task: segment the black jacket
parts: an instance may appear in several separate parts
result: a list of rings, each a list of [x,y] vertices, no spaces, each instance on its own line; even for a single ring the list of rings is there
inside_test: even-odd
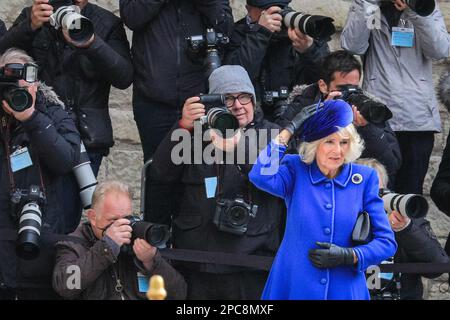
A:
[[[2,37],[7,31],[5,24],[1,19],[0,22],[0,40]]]
[[[279,245],[281,236],[280,223],[283,213],[280,199],[270,195],[252,186],[247,178],[253,164],[246,164],[237,166],[232,164],[217,165],[213,164],[185,164],[175,165],[171,160],[171,152],[179,142],[171,141],[172,132],[179,127],[175,126],[169,133],[159,146],[154,156],[153,167],[163,181],[181,181],[184,187],[179,214],[173,220],[173,244],[175,248],[209,251],[274,256]],[[251,195],[251,201],[259,206],[255,218],[250,218],[247,232],[243,235],[237,235],[221,231],[213,223],[216,206],[216,198],[235,199],[238,195],[242,196],[247,202]],[[185,267],[203,272],[222,273],[239,272],[243,268],[220,265],[185,263]],[[257,120],[247,126],[247,130],[256,128],[257,134],[265,134],[259,129],[275,129],[279,127],[262,119],[262,113],[260,113]],[[217,196],[207,199],[205,191],[205,178],[218,177]],[[246,144],[246,155],[250,150]],[[194,139],[191,137],[192,145]],[[204,145],[202,150],[206,150]]]
[[[95,40],[89,48],[83,49],[73,48],[66,44],[61,32],[47,26],[33,32],[31,28],[30,16],[31,8],[25,8],[0,43],[0,53],[10,47],[16,47],[26,50],[36,61],[40,67],[39,78],[54,89],[64,102],[68,111],[73,113],[77,121],[77,125],[85,145],[89,149],[96,149],[100,152],[107,154],[110,147],[114,144],[108,108],[110,89],[111,85],[120,89],[126,89],[132,82],[133,74],[130,51],[123,24],[120,19],[110,12],[96,5],[88,3],[83,9],[81,13],[93,22],[95,33]]]
[[[146,299],[146,292],[139,292],[137,272],[142,273],[145,277],[150,277],[156,274],[163,277],[167,294],[167,299],[185,299],[186,293],[186,284],[182,276],[167,262],[161,257],[158,250],[154,258],[151,270],[147,270],[137,258],[127,253],[121,253],[116,257],[107,241],[97,239],[94,234],[90,223],[84,223],[70,236],[80,238],[84,243],[78,243],[70,240],[58,242],[56,246],[56,262],[53,274],[53,286],[56,292],[65,298],[70,299],[97,300]],[[69,289],[67,284],[72,273],[66,271],[71,266],[78,266],[81,272],[80,289]],[[115,290],[118,278],[124,289],[120,293]]]
[[[134,80],[134,93],[175,108],[180,108],[186,99],[197,94],[207,92],[205,73],[202,61],[198,59],[192,59],[188,55],[186,38],[195,35],[204,35],[208,26],[227,35],[231,32],[233,22],[229,0],[170,0],[154,0],[138,1],[120,0],[120,14],[125,23],[133,32],[132,51],[135,75]]]
[[[389,186],[393,184],[393,179],[401,164],[401,154],[399,145],[395,134],[392,130],[387,122],[383,125],[370,123],[363,127],[357,127],[357,131],[364,140],[365,144],[365,148],[360,158],[374,158],[381,162],[386,168],[390,181]],[[278,123],[283,127],[303,108],[319,101],[323,97],[317,84],[313,84],[308,86],[304,86],[296,89],[293,101],[289,106],[282,118]]]
[[[231,41],[226,53],[225,60],[226,64],[238,65],[242,65],[248,72],[256,91],[257,99],[262,102],[262,106],[266,117],[272,119],[274,107],[265,102],[264,97],[265,92],[279,91],[280,87],[287,87],[290,91],[295,85],[304,84],[310,84],[319,80],[319,61],[330,52],[326,42],[314,41],[312,46],[305,52],[301,54],[294,49],[285,29],[277,33],[273,33],[264,27],[257,24],[248,24],[246,17],[235,23],[235,27],[231,37]]]
[[[42,175],[47,203],[41,206],[41,211],[43,215],[41,234],[60,233],[64,232],[64,212],[72,210],[72,208],[67,208],[62,201],[64,188],[63,177],[68,174],[79,160],[80,137],[73,121],[69,115],[58,102],[56,95],[48,88],[41,84],[37,96],[36,108],[37,110],[29,120],[19,123],[8,116],[6,119],[11,119],[10,130],[2,129],[2,143],[0,147],[1,160],[0,165],[0,226],[3,230],[0,234],[0,283],[9,287],[32,286],[37,282],[50,282],[52,250],[49,249],[49,245],[43,241],[41,253],[37,259],[28,261],[17,259],[14,243],[3,238],[11,231],[17,234],[18,226],[17,218],[21,211],[23,205],[13,206],[10,201],[12,188],[11,183],[9,166],[7,158],[6,144],[10,154],[19,147],[27,147],[30,152],[33,165],[15,172],[14,176],[15,188],[28,189],[30,185],[42,186],[41,179]],[[8,141],[3,141],[9,136]]]
[[[449,258],[438,241],[436,236],[431,228],[430,223],[425,219],[421,218],[412,220],[409,226],[405,229],[394,234],[398,245],[398,249],[394,258],[394,263],[450,263]],[[432,278],[438,277],[441,274],[402,274],[400,278],[401,282],[400,297],[406,300],[421,300],[423,293],[423,286],[421,277]],[[389,286],[390,291],[395,292],[395,284]]]
[[[431,197],[435,203],[438,208],[448,216],[450,216],[450,134],[447,139],[447,143],[443,153],[441,162],[439,168],[438,172],[433,182],[430,193]]]

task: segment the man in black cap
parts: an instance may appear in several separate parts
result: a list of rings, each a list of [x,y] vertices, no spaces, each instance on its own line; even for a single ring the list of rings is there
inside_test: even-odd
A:
[[[276,120],[283,111],[286,103],[284,95],[296,84],[309,84],[319,80],[316,63],[329,52],[327,43],[323,41],[317,41],[295,29],[288,29],[283,27],[282,17],[279,13],[283,8],[287,7],[291,0],[247,0],[246,8],[248,12],[247,16],[236,23],[229,48],[225,58],[226,64],[238,64],[243,66],[248,72],[256,91],[257,100],[260,101],[266,118],[272,121]]]

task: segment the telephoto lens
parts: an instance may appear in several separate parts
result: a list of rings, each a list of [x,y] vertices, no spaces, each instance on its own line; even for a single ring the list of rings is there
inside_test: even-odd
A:
[[[92,203],[92,196],[98,183],[92,169],[90,160],[84,145],[81,141],[80,156],[80,161],[72,170],[75,176],[80,189],[80,196],[82,205],[85,210],[90,208]]]
[[[94,28],[92,23],[89,19],[85,17],[80,14],[80,8],[76,6],[72,5],[73,6],[63,6],[57,9],[50,17],[50,25],[57,29],[62,29],[67,31],[71,39],[75,42],[81,44],[88,42],[92,37],[94,33]]]
[[[294,11],[291,7],[286,7],[279,12],[283,19],[285,27],[289,28],[293,28],[297,29],[303,33],[317,40],[326,41],[331,40],[331,37],[336,31],[335,27],[333,23],[333,19],[329,17],[317,15],[312,15]]]
[[[42,221],[43,216],[40,205],[45,204],[45,196],[41,191],[39,187],[33,185],[27,190],[16,190],[13,194],[12,201],[17,204],[20,203],[22,207],[19,217],[19,224],[18,239],[16,245],[16,250],[17,254],[20,258],[28,260],[34,259],[40,254],[40,240]]]
[[[392,211],[398,211],[402,216],[411,218],[412,219],[421,218],[425,217],[428,211],[429,207],[427,200],[422,195],[414,194],[400,194],[394,193],[388,190],[384,190],[380,193],[383,200],[385,209],[388,214]]]

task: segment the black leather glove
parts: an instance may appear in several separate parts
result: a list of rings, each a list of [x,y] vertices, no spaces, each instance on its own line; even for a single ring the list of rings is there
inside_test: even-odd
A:
[[[299,130],[303,123],[309,118],[316,113],[317,104],[315,104],[305,107],[299,112],[296,115],[288,124],[285,128],[287,130],[293,135],[298,133]],[[323,104],[321,103],[319,107],[319,111],[323,108]]]
[[[319,268],[330,268],[335,267],[341,265],[354,265],[354,260],[353,249],[340,247],[330,243],[326,243],[316,242],[317,245],[326,249],[313,249],[309,250],[309,258],[313,264],[315,266]]]

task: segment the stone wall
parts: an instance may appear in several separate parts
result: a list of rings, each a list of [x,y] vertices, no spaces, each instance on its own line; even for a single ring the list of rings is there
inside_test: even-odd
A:
[[[143,160],[138,133],[133,118],[131,103],[131,88],[123,91],[112,89],[110,110],[114,128],[114,137],[116,143],[109,156],[104,162],[100,171],[99,180],[112,179],[119,179],[131,185],[135,195],[135,205],[137,210],[139,204],[140,172]],[[328,15],[334,18],[338,31],[342,30],[346,17],[350,0],[294,0],[292,4],[294,8],[305,12]],[[450,121],[447,111],[441,107],[442,124],[444,129],[442,133],[437,134],[429,171],[426,179],[424,191],[427,195],[439,165],[442,152],[449,131]],[[430,199],[431,209],[428,217],[441,243],[445,243],[450,227],[450,219],[436,209]],[[31,4],[32,0],[0,0],[0,17],[10,26],[23,7]],[[425,297],[431,299],[450,299],[450,294],[448,290],[448,286],[445,282],[448,277],[444,275],[437,279],[425,281],[426,290]],[[91,1],[109,9],[119,16],[118,0],[91,0]],[[244,16],[244,0],[230,0],[234,13],[235,19],[239,19]],[[446,21],[448,30],[450,30],[450,1],[438,1]],[[435,82],[447,65],[447,61],[435,62],[434,68]],[[333,50],[339,49],[339,32],[329,44]]]

